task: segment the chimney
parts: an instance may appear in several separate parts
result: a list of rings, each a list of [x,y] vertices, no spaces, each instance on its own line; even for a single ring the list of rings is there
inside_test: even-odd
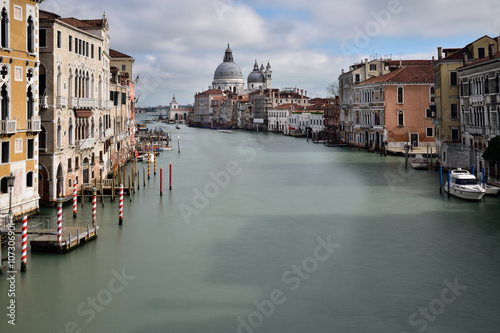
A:
[[[368,60],[369,59],[365,58],[365,78],[363,79],[367,80],[368,78]]]
[[[341,69],[341,74],[344,74],[344,69]]]
[[[463,66],[467,66],[468,60],[468,56],[466,52],[464,52],[463,55]]]
[[[303,89],[299,90],[301,91],[301,100],[303,98],[303,94],[304,90]]]
[[[307,90],[305,90],[305,96],[307,99]]]
[[[488,46],[489,59],[490,58],[491,60],[494,56],[494,44],[492,43],[491,42]]]
[[[438,53],[438,60],[442,59],[442,47],[438,47],[437,49]]]

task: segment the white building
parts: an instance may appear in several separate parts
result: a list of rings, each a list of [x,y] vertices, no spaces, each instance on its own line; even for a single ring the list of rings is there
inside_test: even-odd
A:
[[[244,81],[242,72],[239,66],[235,63],[233,58],[232,51],[228,45],[222,62],[215,71],[211,89],[213,90],[230,91],[234,93],[241,94],[244,92]]]

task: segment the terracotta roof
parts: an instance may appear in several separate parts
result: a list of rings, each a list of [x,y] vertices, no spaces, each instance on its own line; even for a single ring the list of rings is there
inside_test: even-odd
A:
[[[296,110],[303,109],[304,107],[294,103],[288,103],[286,104],[282,104],[275,107],[271,108],[271,110]]]
[[[39,12],[39,18],[46,18],[50,19],[50,18],[54,19],[58,19],[62,18],[58,15],[54,13],[46,11],[40,9]]]
[[[222,90],[218,89],[209,89],[211,90],[207,90],[197,94],[198,95],[204,94],[207,95],[221,95],[223,94]]]
[[[478,59],[472,62],[467,63],[467,66],[458,67],[460,68],[464,68],[468,66],[480,63],[485,62],[489,60],[496,59],[500,58],[500,51],[497,51],[494,55],[493,57],[489,57],[489,56]]]
[[[434,82],[434,71],[432,65],[414,65],[410,66],[405,66],[385,75],[380,76],[371,78],[357,85],[366,85],[370,84],[383,82],[392,83],[405,83],[428,82]]]
[[[110,48],[109,53],[110,57],[113,58],[133,58],[130,56],[115,50],[111,49]]]
[[[463,58],[463,53],[468,51],[467,50],[466,48],[459,48],[461,49],[456,49],[456,51],[445,57],[440,60],[462,60]]]
[[[62,18],[59,20],[67,24],[80,29],[88,29],[96,27],[82,20],[77,19],[73,17],[69,17],[71,18]]]
[[[400,63],[404,66],[424,65],[432,64],[433,62],[432,60],[418,59],[415,59],[411,60],[388,60],[389,64],[394,65],[399,65]]]

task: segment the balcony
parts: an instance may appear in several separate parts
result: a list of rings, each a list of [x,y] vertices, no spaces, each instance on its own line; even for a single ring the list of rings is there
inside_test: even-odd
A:
[[[80,150],[85,149],[93,148],[94,147],[95,139],[93,138],[89,138],[82,140],[78,140],[77,142],[77,146]]]
[[[79,98],[78,102],[78,106],[79,108],[83,108],[90,109],[94,107],[94,100],[89,98]]]
[[[79,107],[78,102],[79,99],[75,97],[71,97],[70,101],[71,101],[70,107],[74,108],[78,108]]]
[[[471,104],[476,105],[485,103],[484,102],[484,96],[482,95],[473,95],[475,96],[470,96],[469,100]]]
[[[27,131],[30,132],[40,132],[41,130],[41,119],[28,119],[27,122]]]
[[[0,123],[0,133],[5,134],[14,134],[16,131],[16,121],[15,119],[13,120],[1,120]]]
[[[68,100],[66,96],[57,96],[56,101],[56,107],[59,108],[67,107],[67,102]]]

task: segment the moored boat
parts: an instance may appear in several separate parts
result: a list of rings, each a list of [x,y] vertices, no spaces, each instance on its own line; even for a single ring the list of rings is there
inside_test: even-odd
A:
[[[484,195],[486,191],[478,182],[475,176],[469,173],[469,171],[458,168],[450,172],[450,182],[446,181],[444,185],[444,190],[450,194],[467,200],[481,200]]]
[[[411,166],[415,169],[428,169],[429,165],[429,160],[421,155],[422,154],[417,154],[415,157],[410,160]]]
[[[485,194],[488,195],[492,195],[494,196],[498,194],[500,190],[500,188],[498,187],[486,184],[485,187]]]

